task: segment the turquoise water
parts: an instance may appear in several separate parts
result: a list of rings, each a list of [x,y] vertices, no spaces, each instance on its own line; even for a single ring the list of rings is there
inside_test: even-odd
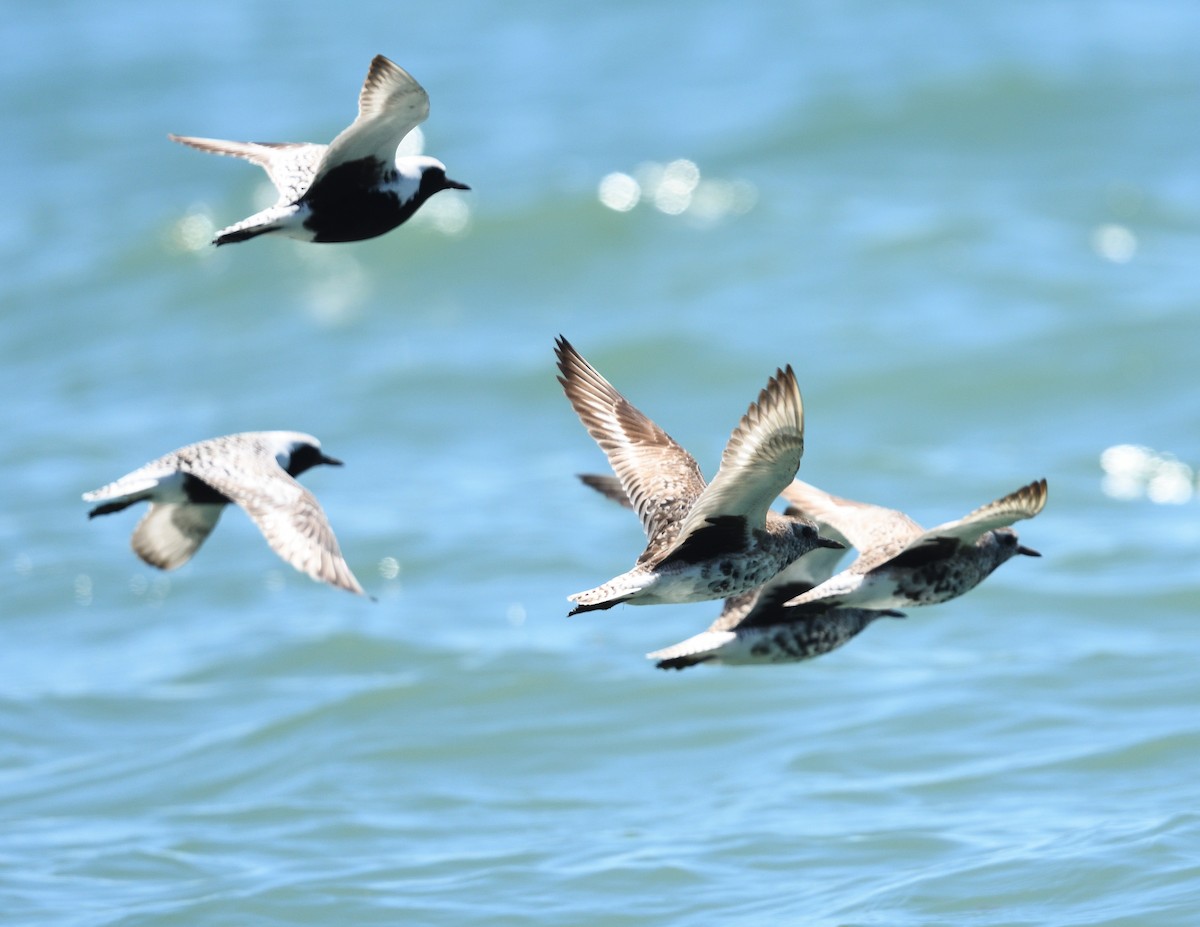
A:
[[[1200,231],[1199,8],[1189,2],[683,4],[246,4],[215,0],[201,4],[24,4],[8,11],[0,106],[4,107],[0,457],[7,483],[0,510],[0,911],[19,925],[899,925],[1194,925],[1200,917],[1199,630],[1196,248]],[[635,520],[578,485],[573,476],[605,465],[555,384],[552,343],[559,332],[713,472],[729,430],[777,365],[794,364],[806,397],[808,445],[801,476],[836,493],[898,507],[933,525],[1045,475],[1051,502],[1020,534],[1043,558],[1010,562],[968,597],[871,627],[845,648],[809,664],[659,673],[641,655],[701,630],[719,605],[620,609],[566,620],[567,596],[629,567],[643,543]],[[169,144],[165,133],[325,141],[346,124],[370,56],[384,52],[412,71],[432,96],[425,146],[474,191],[439,195],[415,222],[383,238],[344,247],[264,240],[216,250],[201,245],[207,231],[246,216],[263,196],[261,172]],[[134,513],[88,522],[79,495],[180,444],[236,430],[309,430],[348,466],[307,473],[374,604],[314,584],[275,558],[247,519],[232,511],[192,563],[172,575],[145,568],[127,548]]]

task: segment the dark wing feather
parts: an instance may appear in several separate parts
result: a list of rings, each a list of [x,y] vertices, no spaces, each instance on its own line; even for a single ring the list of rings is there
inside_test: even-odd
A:
[[[630,403],[580,355],[565,339],[560,337],[556,343],[560,384],[584,426],[605,453],[626,497],[639,517],[649,540],[643,559],[654,556],[673,541],[686,514],[706,485],[694,459],[659,427]]]

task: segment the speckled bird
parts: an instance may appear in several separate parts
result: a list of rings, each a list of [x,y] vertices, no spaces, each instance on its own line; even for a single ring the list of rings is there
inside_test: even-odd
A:
[[[319,464],[340,466],[342,462],[323,453],[319,440],[308,434],[286,431],[236,433],[188,445],[163,456],[97,490],[83,494],[84,501],[101,503],[89,512],[89,518],[115,513],[144,500],[151,504],[132,534],[132,548],[144,562],[164,570],[175,569],[188,561],[212,531],[227,504],[237,504],[251,517],[275,552],[291,566],[315,579],[360,595],[364,592],[343,558],[328,520],[315,497],[293,478]]]
[[[312,143],[240,142],[169,134],[169,139],[204,151],[245,159],[263,168],[280,194],[277,203],[218,232],[212,242],[217,245],[240,242],[260,235],[274,234],[312,242],[349,242],[380,236],[408,220],[433,194],[446,189],[470,190],[467,185],[447,178],[445,164],[429,156],[397,156],[397,147],[404,137],[428,117],[429,103],[426,91],[409,73],[382,55],[374,57],[360,93],[357,118],[328,145]]]
[[[725,597],[759,586],[801,555],[819,547],[841,547],[837,542],[821,537],[812,522],[771,511],[769,507],[797,472],[804,449],[802,400],[792,367],[776,371],[731,435],[712,484],[705,481],[695,460],[654,422],[637,410],[561,336],[556,343],[560,382],[577,415],[608,458],[647,535],[649,542],[632,569],[593,589],[567,597],[576,604],[570,614],[609,608],[621,603],[640,605],[701,601]]]
[[[827,605],[883,609],[930,605],[948,601],[973,589],[1003,563],[1017,555],[1040,556],[1038,552],[1020,544],[1016,532],[1010,527],[1015,521],[1035,517],[1046,505],[1048,489],[1046,479],[1040,479],[977,509],[962,518],[926,530],[902,512],[833,496],[797,479],[782,493],[788,502],[820,525],[831,526],[860,552],[858,557],[845,569],[806,592],[785,602],[791,607],[821,602]]]
[[[818,657],[844,645],[880,617],[904,617],[899,611],[830,607],[818,602],[808,606],[784,607],[784,601],[809,590],[832,575],[845,549],[819,548],[798,558],[759,588],[726,598],[722,612],[708,629],[671,646],[646,654],[662,670],[679,670],[707,662],[734,665],[755,665],[797,662]],[[612,476],[584,474],[579,477],[587,485],[624,506],[633,508],[617,480]],[[846,541],[826,526],[821,526],[821,535],[840,541]],[[783,514],[800,518],[799,510],[789,507]]]

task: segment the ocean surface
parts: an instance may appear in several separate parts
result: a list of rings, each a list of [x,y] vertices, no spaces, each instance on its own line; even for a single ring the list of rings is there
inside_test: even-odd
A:
[[[1200,922],[1200,279],[1200,6],[1192,0],[733,3],[710,0],[561,4],[478,0],[438,3],[49,3],[9,5],[1,63],[0,382],[0,923],[57,927],[384,925],[1191,927]],[[837,494],[903,509],[925,525],[949,520],[1044,475],[1051,489],[1046,511],[1017,528],[1042,559],[1016,558],[965,598],[875,624],[841,650],[805,664],[660,672],[643,655],[704,629],[720,603],[619,609],[567,619],[568,596],[629,568],[644,542],[636,520],[575,480],[607,466],[556,384],[552,341],[560,333],[713,473],[732,427],[778,365],[793,364],[805,396],[808,444],[800,476]],[[410,224],[371,242],[320,246],[267,238],[215,250],[207,238],[272,198],[261,170],[170,144],[167,132],[238,139],[327,141],[349,122],[370,57],[379,52],[411,70],[432,98],[423,146],[473,191],[438,194]],[[89,522],[81,495],[180,445],[229,432],[279,428],[313,432],[346,466],[305,473],[373,602],[313,583],[278,560],[243,513],[231,510],[193,561],[172,574],[145,567],[128,548],[137,509]]]

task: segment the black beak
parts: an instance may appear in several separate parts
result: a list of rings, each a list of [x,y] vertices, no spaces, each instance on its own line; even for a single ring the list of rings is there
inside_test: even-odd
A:
[[[819,536],[817,542],[819,547],[831,549],[836,549],[840,550],[845,549],[845,545],[835,540],[821,536]]]
[[[445,177],[444,184],[444,188],[449,189],[455,189],[467,191],[471,189],[468,185]]]
[[[1018,546],[1017,551],[1018,554],[1034,557],[1041,557],[1042,555],[1037,551],[1024,546]]]
[[[327,465],[338,466],[343,466],[343,462],[340,460],[326,455],[322,453],[318,462],[318,463]]]

